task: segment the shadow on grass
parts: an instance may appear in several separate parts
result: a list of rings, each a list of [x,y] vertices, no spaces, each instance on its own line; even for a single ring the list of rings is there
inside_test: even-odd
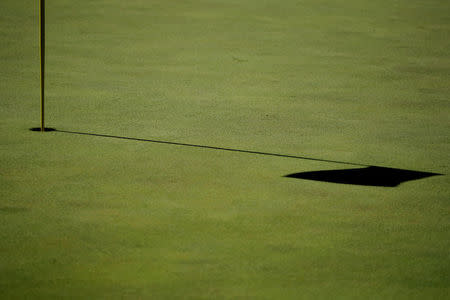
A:
[[[374,166],[370,166],[365,168],[334,170],[329,170],[306,172],[290,174],[285,176],[285,177],[310,180],[326,182],[345,184],[387,187],[395,187],[406,181],[416,180],[439,175],[443,175],[435,173],[417,171],[398,169]]]
[[[330,163],[358,166],[365,168],[333,170],[327,170],[289,174],[283,177],[344,184],[369,186],[390,187],[395,187],[404,182],[408,181],[421,179],[442,174],[409,170],[382,167],[350,162],[331,160],[284,154],[239,149],[202,145],[138,138],[92,133],[81,132],[53,129],[52,131],[63,133],[110,138],[127,140],[171,145],[234,152],[288,158],[307,160]]]
[[[203,145],[183,143],[157,140],[137,138],[118,136],[102,134],[78,132],[63,130],[55,129],[56,132],[66,133],[91,136],[112,138],[119,139],[136,141],[147,142],[180,146],[208,149],[225,151],[236,152],[261,155],[280,157],[297,159],[317,161],[331,163],[351,165],[358,166],[369,166],[362,164],[349,162],[329,160],[323,159],[292,155],[275,153],[263,152],[258,151],[229,148]]]

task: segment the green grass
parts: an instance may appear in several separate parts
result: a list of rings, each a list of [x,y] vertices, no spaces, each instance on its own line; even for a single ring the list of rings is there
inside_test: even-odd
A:
[[[0,2],[0,298],[35,298],[270,299],[445,299],[450,292],[450,183],[449,178],[450,50],[450,3],[438,0],[354,1],[273,0],[79,1],[47,1],[47,125],[57,129],[279,153],[445,174],[388,188],[355,186],[282,178],[294,172],[347,168],[343,165],[54,132],[42,134],[27,130],[39,125],[39,60],[38,1],[6,0]]]

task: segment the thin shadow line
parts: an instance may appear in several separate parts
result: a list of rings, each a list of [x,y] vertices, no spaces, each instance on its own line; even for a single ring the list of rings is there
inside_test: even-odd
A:
[[[300,156],[283,154],[257,151],[237,149],[221,147],[202,145],[184,143],[147,139],[127,137],[118,136],[102,134],[92,133],[79,132],[63,130],[56,129],[55,132],[68,133],[73,134],[93,136],[120,139],[138,141],[147,142],[180,146],[208,149],[226,151],[244,153],[261,155],[277,157],[289,158],[307,160],[323,162],[341,164],[359,166],[368,167],[372,165],[370,165],[341,161],[330,160]]]

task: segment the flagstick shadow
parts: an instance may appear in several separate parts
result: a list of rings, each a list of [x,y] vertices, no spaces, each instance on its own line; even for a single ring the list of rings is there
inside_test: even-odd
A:
[[[292,155],[266,152],[230,148],[213,146],[193,144],[176,142],[137,138],[118,136],[102,134],[81,132],[63,130],[55,129],[56,132],[84,135],[110,138],[128,140],[146,142],[162,144],[174,145],[179,146],[200,148],[207,149],[224,151],[245,153],[252,154],[269,156],[289,158],[315,161],[331,163],[350,165],[357,166],[369,166],[369,165],[357,163],[341,161],[331,160],[301,156]]]
[[[256,151],[194,144],[158,140],[127,137],[111,135],[63,130],[55,129],[54,132],[110,138],[162,144],[216,150],[251,154],[286,158],[306,160],[363,167],[364,168],[358,168],[335,170],[328,170],[294,173],[283,177],[334,183],[356,185],[384,187],[395,187],[406,181],[416,180],[444,174],[383,167],[357,163],[308,157],[285,154]]]

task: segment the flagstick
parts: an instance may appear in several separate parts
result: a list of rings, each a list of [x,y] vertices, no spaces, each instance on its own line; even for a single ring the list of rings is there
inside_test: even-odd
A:
[[[45,131],[44,108],[44,102],[45,74],[45,0],[40,0],[40,80],[41,102],[41,132]]]

